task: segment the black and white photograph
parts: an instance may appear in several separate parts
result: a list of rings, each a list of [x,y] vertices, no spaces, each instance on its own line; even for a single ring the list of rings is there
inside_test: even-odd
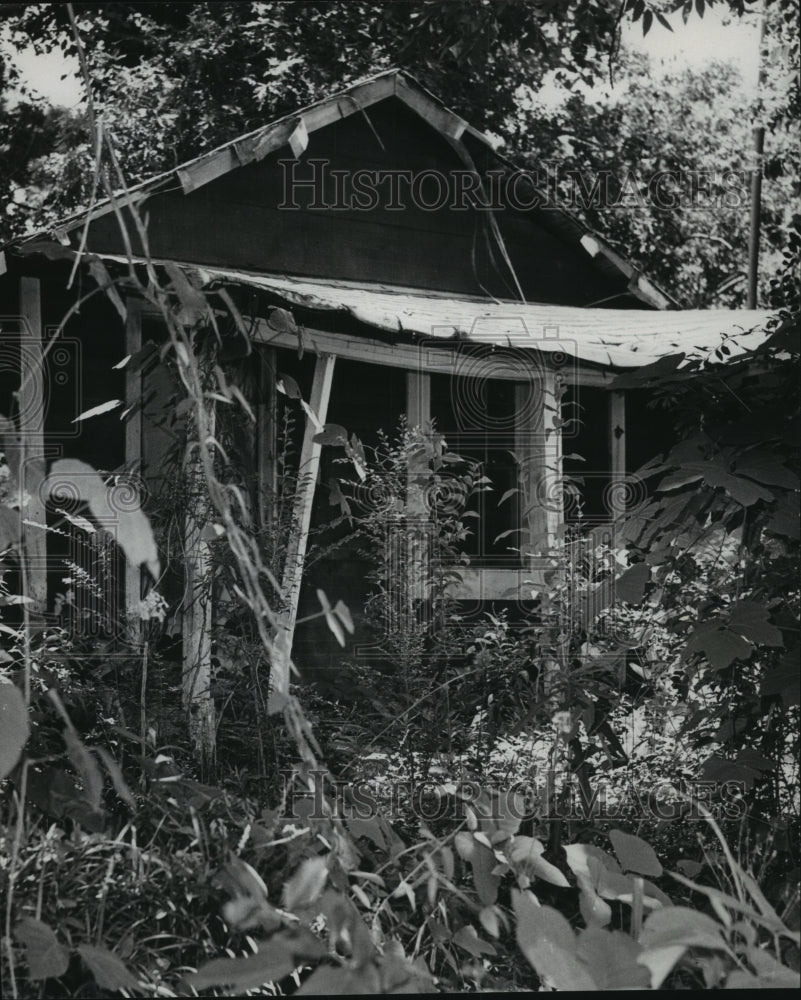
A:
[[[344,0],[108,2],[4,2],[0,8],[0,997],[7,1000],[786,989],[801,987],[799,706],[801,702],[801,98],[798,0]]]

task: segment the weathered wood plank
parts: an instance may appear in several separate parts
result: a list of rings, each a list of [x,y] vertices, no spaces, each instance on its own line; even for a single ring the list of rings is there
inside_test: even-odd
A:
[[[126,409],[136,408],[125,420],[125,463],[132,476],[142,476],[142,411],[140,403],[142,395],[142,375],[140,366],[133,366],[129,363],[125,370],[125,401]],[[138,608],[141,595],[141,568],[125,560],[125,609],[129,627],[138,637]],[[125,356],[134,356],[142,349],[142,320],[141,299],[127,298],[126,305]]]
[[[616,522],[625,516],[626,474],[626,431],[625,392],[612,390],[609,394],[609,445],[611,486],[609,492],[612,509],[610,513]]]
[[[429,98],[418,89],[409,85],[400,75],[396,81],[395,94],[401,101],[417,113],[435,129],[454,140],[459,140],[467,127],[467,123],[456,114],[442,107]],[[485,143],[490,144],[485,136],[480,136]]]
[[[559,374],[546,367],[534,382],[520,383],[515,387],[517,420],[515,434],[515,449],[520,465],[518,511],[517,515],[524,565],[531,566],[539,556],[553,549],[564,518],[562,494],[563,489],[561,415]]]
[[[275,386],[277,369],[275,348],[259,348],[258,388],[258,402],[256,408],[258,525],[264,531],[268,531],[273,523],[274,505],[277,489],[277,398]]]
[[[391,73],[365,83],[349,92],[334,95],[329,100],[308,108],[301,113],[308,132],[315,131],[351,114],[362,111],[395,93],[395,77]]]
[[[185,514],[184,531],[184,596],[182,622],[183,655],[182,670],[182,703],[188,718],[188,727],[193,744],[201,756],[204,767],[213,766],[216,737],[216,722],[214,701],[211,696],[211,635],[213,620],[213,598],[209,545],[204,536],[204,529],[210,520],[211,512],[200,449],[207,446],[202,441],[191,452],[185,464],[186,487],[193,502]]]
[[[523,603],[535,600],[531,595],[532,589],[544,583],[544,566],[535,564],[521,569],[493,567],[475,567],[459,568],[461,580],[448,586],[448,594],[452,599],[473,602],[478,602],[491,600],[518,601]]]
[[[405,555],[408,559],[408,566],[400,567],[402,576],[408,583],[408,596],[411,605],[404,609],[405,614],[414,615],[413,602],[425,600],[429,576],[430,528],[426,489],[429,478],[428,464],[425,455],[412,453],[408,456],[407,475],[407,492],[408,536],[405,540]],[[407,425],[410,430],[416,429],[425,434],[429,431],[431,422],[431,376],[415,370],[406,373],[406,413]],[[396,545],[396,554],[400,553],[398,538],[390,540],[390,544]]]
[[[431,420],[431,382],[429,374],[417,371],[408,371],[406,380],[407,394],[406,416],[409,428],[419,427],[424,433],[428,428]]]
[[[282,596],[285,606],[279,617],[274,661],[272,665],[271,686],[273,694],[287,695],[289,687],[289,668],[292,644],[297,617],[301,585],[322,446],[314,439],[327,418],[336,358],[334,354],[321,354],[316,361],[309,406],[317,420],[307,417],[299,464],[298,485],[293,514],[293,534],[289,541],[282,581]]]
[[[424,347],[415,344],[391,343],[368,337],[360,337],[303,327],[307,336],[303,343],[315,354],[335,353],[341,357],[370,364],[378,364],[431,374],[438,373],[454,376],[464,367],[464,355],[454,345],[448,346],[446,341],[442,347],[426,343]],[[297,349],[297,334],[275,331],[264,319],[248,317],[247,322],[253,324],[253,338],[255,342],[291,349]],[[487,360],[487,374],[494,379],[520,381],[520,365],[511,363],[506,365],[502,356]],[[599,369],[581,368],[574,368],[576,384],[602,386],[610,384],[616,375]],[[480,375],[480,365],[471,361],[470,370],[472,376]]]
[[[587,232],[580,238],[579,243],[592,258],[601,254],[629,279],[628,290],[634,295],[659,310],[665,310],[677,304],[655,286],[631,264],[595,235]]]
[[[273,123],[258,131],[239,138],[236,142],[209,153],[175,170],[184,193],[190,193],[244,164],[261,159],[287,144],[296,158],[306,149],[309,134],[360,111],[394,93],[395,86],[393,77],[385,77],[366,83],[351,94],[338,94],[316,105]]]
[[[563,492],[564,488],[562,430],[562,407],[561,403],[563,388],[560,373],[546,367],[543,388],[544,458],[544,499],[545,521],[549,552],[556,546],[564,521],[564,511]]]
[[[515,422],[514,451],[517,458],[518,468],[517,494],[505,502],[514,505],[511,511],[511,520],[518,533],[509,538],[509,546],[519,546],[524,567],[530,565],[536,546],[537,538],[545,532],[537,496],[537,476],[541,446],[538,442],[542,435],[541,389],[538,379],[535,384],[530,381],[525,383],[517,382],[513,385]]]
[[[26,562],[28,596],[32,602],[31,609],[40,615],[47,611],[47,547],[45,502],[40,488],[45,474],[45,453],[44,430],[45,404],[42,305],[40,280],[32,277],[21,277],[20,282],[20,310],[24,325],[20,354],[19,427],[25,464],[21,470],[20,483],[28,497],[24,513],[23,536],[24,558]]]
[[[465,367],[464,356],[458,343],[449,343],[443,338],[441,347],[430,338],[424,344],[392,343],[372,337],[337,333],[304,326],[304,347],[314,354],[335,354],[344,359],[431,374],[438,373],[454,377]],[[252,328],[251,336],[254,343],[297,351],[297,334],[276,331],[261,317],[245,316],[246,321]],[[618,373],[577,363],[569,368],[569,384],[603,387],[611,385]],[[487,360],[487,376],[497,380],[520,381],[520,365],[512,360],[506,363],[502,353]],[[470,361],[470,375],[480,375],[479,361]],[[145,305],[143,315],[150,315],[150,309]]]

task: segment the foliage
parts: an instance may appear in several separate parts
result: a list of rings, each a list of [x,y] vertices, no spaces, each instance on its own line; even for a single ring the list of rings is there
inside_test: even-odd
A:
[[[481,474],[480,464],[450,452],[442,435],[402,425],[394,441],[379,430],[377,447],[366,449],[363,481],[332,483],[332,499],[342,512],[330,527],[347,526],[346,544],[368,562],[367,580],[371,587],[366,606],[366,624],[375,640],[378,655],[400,668],[400,677],[408,699],[415,685],[407,670],[425,671],[451,612],[449,587],[460,579],[459,569],[466,561],[461,549],[469,533],[468,518],[477,516],[468,507],[476,495],[489,487],[489,480]]]
[[[462,550],[475,514],[470,508],[478,494],[491,488],[478,463],[452,453],[440,433],[407,427],[404,420],[394,438],[379,430],[376,447],[358,447],[360,477],[343,475],[329,483],[329,500],[338,513],[321,532],[316,558],[348,553],[362,564],[367,591],[364,609],[353,609],[362,651],[357,659],[340,662],[335,691],[349,694],[346,704],[319,703],[320,721],[336,731],[333,745],[322,737],[328,758],[340,773],[358,772],[359,748],[380,754],[388,747],[400,746],[409,781],[425,780],[433,754],[461,739],[459,713],[454,713],[448,689],[454,679],[452,661],[462,659],[464,634],[450,592],[468,561]]]
[[[364,76],[400,63],[477,124],[498,128],[514,102],[514,88],[507,83],[525,67],[527,78],[558,66],[566,74],[588,77],[602,65],[603,39],[611,39],[615,18],[601,5],[584,1],[558,9],[553,5],[493,4],[467,0],[457,3],[392,4],[343,2],[315,3],[160,4],[124,3],[100,11],[92,4],[73,4],[90,60],[95,104],[114,140],[127,177],[131,182],[164,170],[336,90]],[[81,115],[65,116],[61,140],[43,143],[47,153],[26,156],[32,175],[14,181],[19,198],[41,225],[89,201],[93,146],[90,123]],[[46,52],[58,49],[73,57],[76,52],[65,5],[23,5],[9,24],[15,41]],[[45,178],[66,173],[70,181],[45,191]],[[15,143],[25,120],[21,111],[9,121]],[[549,26],[556,27],[558,42],[551,40]],[[466,60],[472,69],[468,75],[460,71]]]
[[[735,66],[719,60],[699,71],[688,70],[654,79],[647,60],[623,55],[624,74],[613,94],[599,101],[593,93],[567,92],[558,107],[543,106],[536,92],[531,92],[528,109],[518,112],[511,141],[520,160],[539,174],[558,200],[575,210],[622,254],[633,258],[687,307],[741,307],[745,304],[751,170],[753,166],[753,127],[763,112],[755,106],[750,115],[739,112],[752,99]],[[782,123],[770,137],[762,191],[760,301],[780,305],[793,304],[792,294],[780,299],[769,291],[784,248],[788,248],[799,191],[798,128]]]
[[[198,782],[189,757],[106,719],[80,720],[81,685],[90,698],[98,681],[80,676],[92,663],[74,649],[74,666],[63,672],[68,639],[57,633],[32,646],[23,626],[10,658],[31,701],[7,683],[2,707],[30,725],[4,729],[3,766],[17,795],[6,798],[8,937],[5,971],[12,995],[30,995],[41,981],[54,996],[89,989],[175,995],[195,990],[355,991],[495,989],[789,985],[795,975],[797,935],[733,852],[705,805],[691,798],[684,824],[706,819],[721,849],[688,850],[692,837],[658,828],[644,840],[644,790],[665,759],[649,734],[644,753],[624,769],[613,724],[633,724],[618,693],[631,650],[643,649],[652,688],[643,702],[654,720],[659,703],[685,710],[680,737],[716,751],[703,767],[718,784],[750,777],[751,802],[772,825],[789,795],[772,795],[763,778],[778,773],[783,729],[763,723],[737,729],[745,705],[772,718],[777,695],[790,708],[789,686],[764,690],[776,664],[772,650],[790,651],[797,643],[797,601],[790,589],[794,522],[781,514],[795,495],[792,366],[774,356],[793,348],[787,324],[756,360],[765,367],[757,378],[744,364],[691,361],[664,376],[688,432],[703,418],[703,430],[641,473],[662,477],[649,506],[634,511],[622,534],[635,561],[623,574],[616,550],[591,538],[564,538],[540,596],[540,613],[518,634],[497,616],[470,636],[455,630],[450,653],[462,642],[464,662],[446,657],[442,682],[425,690],[408,674],[411,711],[402,717],[410,750],[391,758],[379,732],[367,746],[363,715],[344,749],[349,784],[332,782],[309,742],[309,719],[293,696],[286,705],[287,754],[299,757],[267,809],[231,774],[221,786]],[[173,319],[173,356],[195,407],[208,405],[208,383],[236,398],[221,368],[187,369],[205,319],[199,291],[175,281],[147,289]],[[203,473],[216,483],[224,541],[233,540],[231,568],[240,587],[262,552],[244,526],[235,469],[211,460]],[[425,442],[411,438],[387,447],[386,462],[365,463],[367,496],[408,499],[409,463]],[[374,558],[379,601],[393,599],[381,513],[375,504],[360,514],[340,485],[340,505]],[[466,532],[460,516],[472,489],[488,486],[468,467],[444,508],[440,569],[448,572]],[[602,771],[635,783],[635,835],[618,798],[612,818],[571,811],[571,802],[590,803]],[[416,738],[436,723],[429,709],[443,682],[456,695],[443,705],[449,719],[474,722],[462,746],[415,749]],[[455,483],[435,434],[421,472],[435,502]],[[129,557],[149,559],[150,529],[134,518],[137,545],[126,547]],[[769,396],[773,417],[784,406],[786,420],[759,422],[756,404]],[[679,871],[667,877],[651,842],[667,847]],[[394,655],[403,658],[407,617],[397,620]],[[696,608],[701,601],[714,604],[715,617],[698,626]],[[719,587],[734,568],[740,572],[740,593]],[[98,476],[86,498],[97,505],[105,487]],[[778,875],[773,863],[763,867],[763,886]],[[542,773],[547,783],[530,789],[524,779]],[[370,758],[384,773],[364,781]],[[520,742],[515,727],[530,728],[536,738]],[[59,689],[54,688],[50,656],[60,666]],[[270,644],[261,651],[267,663],[277,654]],[[787,843],[777,872],[786,873]],[[673,803],[686,795],[677,780]]]
[[[63,629],[32,629],[26,600],[20,444],[12,421],[3,418],[2,552],[22,578],[19,595],[4,588],[0,693],[1,848],[4,906],[2,992],[9,996],[113,994],[363,993],[517,989],[790,987],[798,980],[797,902],[775,891],[795,861],[787,814],[797,814],[797,775],[785,771],[798,705],[791,683],[798,650],[797,328],[784,319],[766,346],[732,363],[725,342],[710,359],[675,358],[617,383],[645,385],[676,412],[684,440],[640,472],[655,488],[610,542],[591,537],[562,537],[538,596],[539,609],[522,627],[497,613],[474,628],[455,621],[443,587],[459,558],[471,493],[488,486],[478,470],[448,454],[437,434],[386,442],[369,463],[355,440],[324,427],[324,443],[342,446],[366,476],[361,486],[339,486],[336,503],[373,562],[373,615],[386,626],[397,674],[372,679],[373,693],[399,680],[405,701],[390,699],[368,745],[373,719],[351,706],[342,761],[347,785],[326,770],[310,721],[331,722],[332,707],[292,688],[256,708],[258,739],[275,738],[275,761],[289,764],[284,783],[256,789],[223,760],[222,781],[208,784],[183,730],[133,722],[152,657],[108,642],[86,645]],[[238,428],[214,417],[217,402],[252,421],[246,396],[220,357],[218,332],[225,296],[192,285],[178,269],[149,267],[128,277],[165,320],[162,360],[175,371],[184,422],[181,452],[197,458],[195,486],[209,510],[220,582],[236,597],[216,648],[220,680],[255,693],[267,666],[285,665],[286,653],[277,637],[276,539],[255,517],[233,444]],[[398,553],[386,545],[386,497],[397,505],[390,522],[407,544],[411,461],[434,524],[433,577],[419,590],[413,559],[397,574]],[[700,772],[716,782],[719,797],[702,803],[675,784],[670,822],[648,823],[653,777],[698,777],[692,766],[710,751]],[[648,801],[609,819],[585,809],[601,771]],[[57,474],[86,473],[81,517],[101,519],[110,502],[111,477],[61,461],[47,483],[57,497]],[[122,555],[158,573],[152,525],[139,509],[121,523]],[[451,18],[477,6],[428,4],[429,32],[451,39]],[[323,595],[321,615],[338,639],[351,614]],[[725,811],[744,802],[774,835],[751,848],[752,819]],[[225,16],[208,7],[176,8],[173,26]],[[438,677],[423,671],[444,618]],[[505,29],[532,13],[504,3]],[[192,501],[182,494],[164,521],[178,520]],[[545,786],[526,787],[535,767],[545,771]],[[740,782],[734,803],[721,792],[729,779]],[[399,753],[390,738],[401,727],[408,747]],[[623,7],[645,23],[650,5]],[[123,16],[147,19],[149,13],[124,5]],[[360,489],[374,502],[357,509]],[[591,30],[609,20],[605,6]],[[107,144],[105,166],[118,169]],[[423,617],[427,601],[442,614]]]
[[[642,477],[660,477],[651,501],[633,516],[623,531],[637,558],[646,561],[648,582],[671,630],[684,638],[682,658],[690,683],[713,683],[721,695],[713,709],[687,722],[686,732],[714,717],[726,744],[741,750],[747,746],[769,758],[778,751],[787,731],[765,720],[776,715],[778,698],[783,714],[797,702],[787,673],[798,656],[798,592],[795,568],[798,557],[797,497],[799,488],[797,439],[798,401],[794,388],[798,361],[797,328],[789,319],[776,328],[772,341],[756,357],[722,366],[728,348],[723,344],[710,364],[695,363],[678,370],[657,393],[671,396],[685,424],[685,440],[643,468]],[[691,603],[694,588],[704,580],[718,579],[717,586],[701,585],[698,602]]]
[[[652,80],[648,67],[617,53],[620,27],[627,19],[655,31],[673,30],[663,15],[681,11],[684,20],[703,16],[707,7],[728,8],[735,17],[755,10],[755,2],[644,4],[582,0],[572,3],[471,0],[429,0],[419,3],[159,3],[117,3],[100,11],[92,4],[73,4],[87,48],[95,106],[113,140],[127,180],[133,182],[162,171],[379,70],[400,65],[474,126],[508,138],[509,152],[536,171],[556,165],[563,183],[552,183],[553,192],[685,304],[740,304],[744,295],[750,128],[761,121],[769,127],[764,187],[763,274],[769,275],[783,249],[793,252],[786,280],[794,285],[798,258],[789,237],[799,169],[797,92],[798,36],[793,0],[769,4],[763,92],[748,115],[740,110],[750,99],[722,64],[685,79]],[[48,111],[29,94],[5,115],[6,140],[11,230],[23,219],[29,227],[48,225],[90,200],[94,155],[91,124],[82,112]],[[7,22],[15,43],[75,55],[65,4],[18,5]],[[613,64],[629,85],[618,100],[599,104],[588,97],[588,87],[601,81]],[[611,186],[603,211],[566,191],[571,171],[581,175],[588,193],[599,180]],[[539,105],[537,95],[545,83],[556,84],[569,99],[556,108]],[[788,289],[778,284],[771,291],[772,304],[788,303]],[[649,184],[661,174],[668,176],[655,195]],[[692,129],[685,127],[688,113],[698,122]]]

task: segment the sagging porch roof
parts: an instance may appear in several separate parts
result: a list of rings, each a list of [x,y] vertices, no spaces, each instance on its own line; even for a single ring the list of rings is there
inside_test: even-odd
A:
[[[360,285],[344,282],[310,280],[287,276],[259,275],[229,270],[192,267],[188,269],[204,283],[236,284],[266,290],[290,306],[351,314],[354,319],[379,331],[451,342],[470,342],[551,353],[561,352],[581,362],[617,369],[640,368],[677,353],[691,359],[725,360],[759,347],[769,336],[764,327],[772,314],[763,310],[702,310],[656,311],[574,307],[454,296],[383,285]],[[715,357],[715,351],[724,346],[724,352]]]

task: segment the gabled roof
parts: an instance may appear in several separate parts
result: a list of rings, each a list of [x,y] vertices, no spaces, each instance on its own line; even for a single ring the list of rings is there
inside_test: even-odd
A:
[[[642,309],[616,309],[594,306],[580,307],[454,295],[361,280],[357,282],[196,263],[169,259],[202,283],[250,286],[301,310],[345,314],[395,344],[395,351],[403,339],[438,338],[443,344],[464,341],[569,355],[590,366],[611,369],[639,368],[669,356],[725,358],[759,346],[769,338],[765,328],[770,313],[754,310],[671,310],[676,304],[573,215],[554,203],[543,191],[544,207],[537,209],[537,223],[550,230],[565,245],[591,258],[598,269],[625,287],[644,304]],[[35,234],[12,243],[13,253],[73,257],[79,253],[78,229],[127,203],[140,205],[153,195],[178,191],[187,195],[247,164],[257,163],[286,145],[297,158],[304,154],[314,132],[390,99],[399,100],[452,146],[463,162],[470,163],[479,143],[492,161],[511,171],[518,169],[496,152],[492,141],[446,107],[416,81],[399,70],[388,70],[240,137],[126,191],[112,204],[107,200],[66,220],[52,232]],[[126,264],[127,258],[101,250],[96,255],[111,262]]]
[[[21,253],[36,253],[43,241],[57,240],[67,247],[71,244],[70,234],[85,224],[87,216],[94,220],[126,204],[140,204],[156,193],[179,190],[187,194],[245,165],[259,161],[286,145],[298,157],[304,153],[314,132],[341,119],[360,113],[389,98],[397,98],[447,140],[468,163],[471,159],[464,137],[483,145],[500,167],[513,171],[519,169],[497,153],[492,140],[445,106],[413,78],[400,70],[392,69],[374,75],[322,100],[276,120],[164,173],[133,186],[111,203],[108,199],[98,203],[89,213],[82,211],[66,219],[50,233],[41,233],[15,241],[11,244]],[[595,266],[606,273],[625,280],[629,293],[651,308],[674,308],[678,305],[668,294],[658,288],[635,267],[606,245],[604,241],[577,218],[555,203],[548,193],[543,191],[539,218],[569,245],[578,246],[594,260]]]

